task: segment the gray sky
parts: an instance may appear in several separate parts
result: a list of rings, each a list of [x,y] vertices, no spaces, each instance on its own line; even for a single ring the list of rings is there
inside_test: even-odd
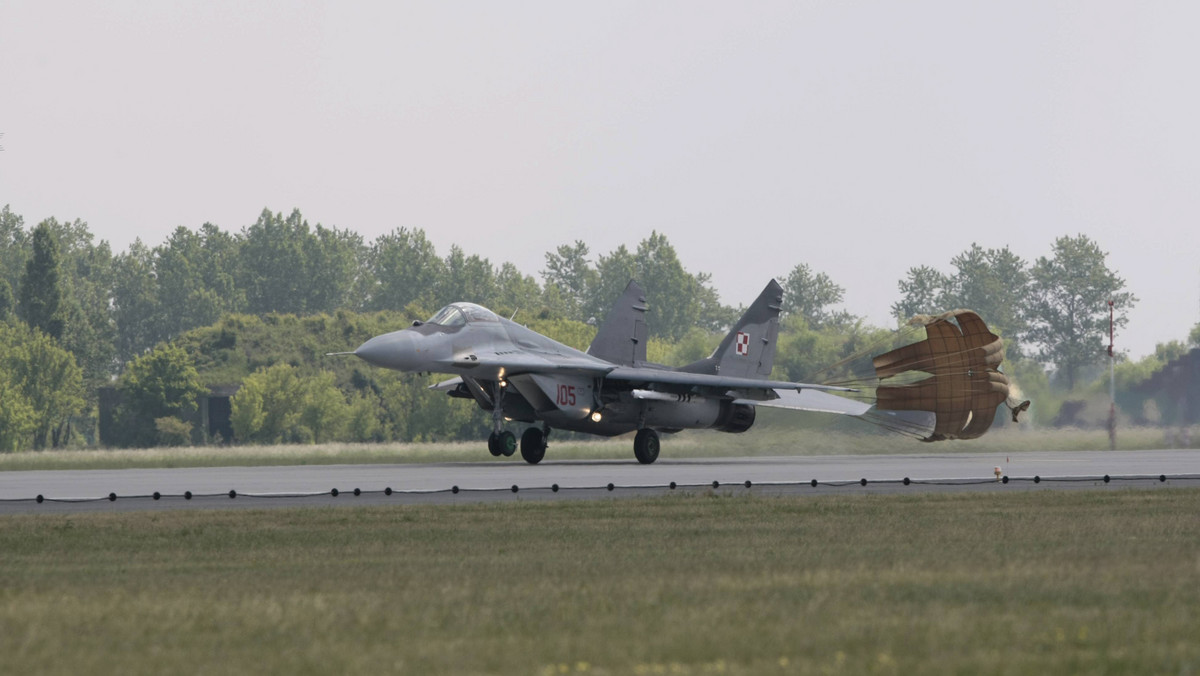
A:
[[[725,303],[749,303],[767,280],[804,261],[846,287],[846,308],[884,326],[905,270],[921,263],[949,271],[949,259],[974,243],[1010,248],[1029,261],[1048,253],[1055,237],[1085,233],[1099,242],[1140,302],[1118,344],[1140,357],[1160,341],[1183,338],[1200,317],[1200,43],[1200,3],[1190,2],[602,2],[329,2],[0,0],[0,198],[31,225],[44,218],[79,219],[121,251],[136,237],[157,245],[175,228],[211,222],[233,232],[253,222],[264,206],[373,238],[398,226],[424,228],[444,255],[451,245],[535,272],[544,267],[544,251],[581,238],[597,255],[643,240],[653,229],[667,234],[688,270],[710,272]]]

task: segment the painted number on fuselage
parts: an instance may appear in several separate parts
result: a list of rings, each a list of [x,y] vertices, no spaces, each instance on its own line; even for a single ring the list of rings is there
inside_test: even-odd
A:
[[[560,384],[557,388],[557,404],[561,406],[576,406],[576,387],[573,385],[566,385]]]

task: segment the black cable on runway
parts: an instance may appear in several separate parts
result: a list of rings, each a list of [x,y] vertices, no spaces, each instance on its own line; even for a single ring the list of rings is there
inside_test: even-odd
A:
[[[256,493],[237,493],[237,497],[241,498],[264,499],[291,498],[301,498],[327,496],[337,497],[337,489],[329,491],[297,492]]]
[[[836,488],[865,487],[878,484],[912,486],[961,486],[994,484],[1007,485],[1014,482],[1031,483],[1086,483],[1139,482],[1200,481],[1200,474],[1119,475],[1071,476],[1003,476],[999,479],[973,477],[925,479],[869,479],[865,477],[858,479],[791,481],[746,481],[681,483],[615,484],[562,486],[556,483],[548,486],[503,486],[431,488],[396,489],[389,487],[373,490],[353,489],[350,493],[357,497],[364,495],[430,495],[446,493],[500,493],[580,491],[633,491],[693,489],[716,490],[723,486],[727,488],[782,488],[802,486]],[[108,501],[149,499],[157,501],[166,498],[190,500],[212,498],[247,498],[268,500],[277,498],[298,499],[339,496],[343,492],[334,488],[326,491],[303,491],[256,493],[241,493],[233,489],[227,492],[166,494],[157,491],[147,494],[119,495],[113,491],[106,495],[82,497],[50,497],[40,494],[33,497],[0,498],[0,503],[87,503]]]

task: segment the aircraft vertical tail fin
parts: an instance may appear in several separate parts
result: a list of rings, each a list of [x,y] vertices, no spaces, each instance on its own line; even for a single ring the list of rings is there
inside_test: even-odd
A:
[[[640,365],[646,361],[647,349],[647,330],[645,320],[646,304],[644,291],[635,281],[631,280],[618,300],[608,314],[587,351],[588,354],[623,366]]]
[[[772,370],[779,327],[779,316],[782,306],[782,288],[776,280],[772,279],[749,308],[732,328],[711,356],[683,367],[680,371],[715,374],[726,376],[767,379]]]

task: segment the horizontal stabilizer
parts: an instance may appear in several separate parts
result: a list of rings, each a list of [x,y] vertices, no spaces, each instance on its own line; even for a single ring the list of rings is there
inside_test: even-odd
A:
[[[775,390],[779,398],[765,401],[745,400],[738,400],[734,402],[784,409],[831,413],[858,416],[865,414],[873,407],[869,404],[813,389],[802,389],[797,391],[789,390]]]

